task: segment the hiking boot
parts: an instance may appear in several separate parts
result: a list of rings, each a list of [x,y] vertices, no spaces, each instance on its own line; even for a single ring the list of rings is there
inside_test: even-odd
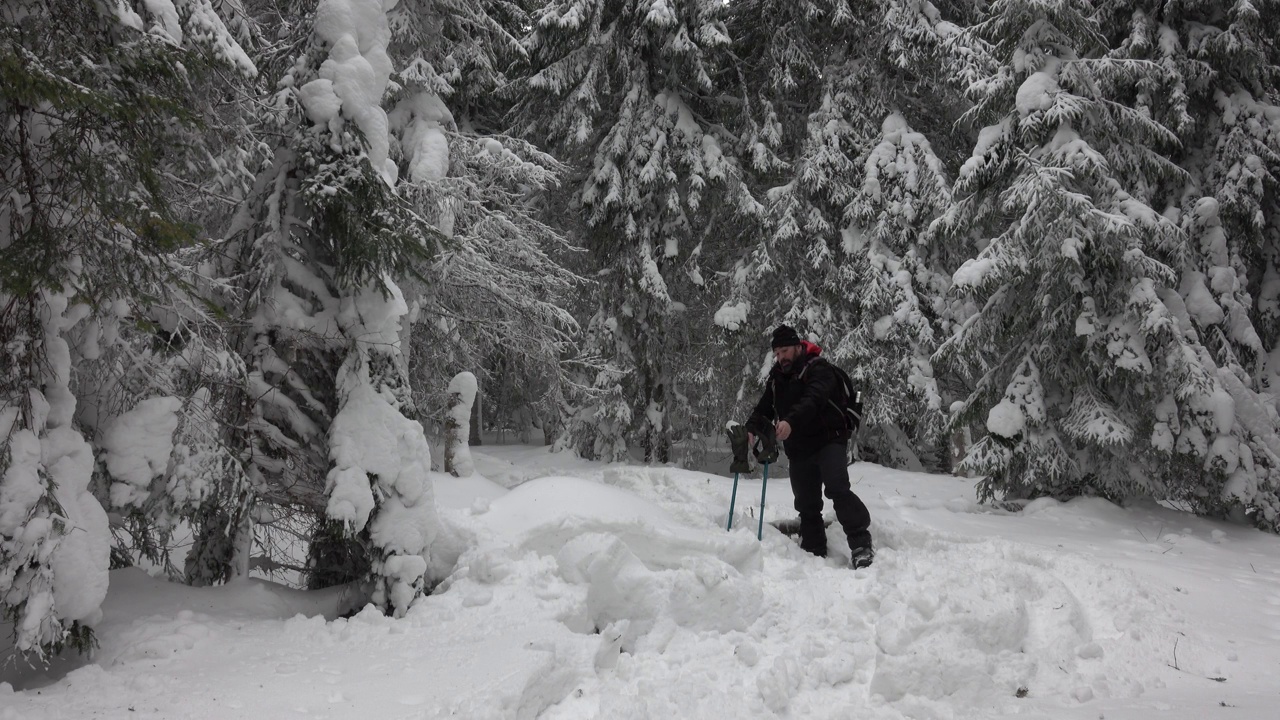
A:
[[[872,565],[875,553],[873,548],[869,547],[858,548],[853,549],[851,555],[851,564],[854,569],[860,569],[868,567]]]

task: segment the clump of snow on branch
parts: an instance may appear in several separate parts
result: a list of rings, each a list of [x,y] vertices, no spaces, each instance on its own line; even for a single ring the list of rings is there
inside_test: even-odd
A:
[[[423,556],[439,529],[430,479],[430,451],[421,424],[405,416],[403,357],[400,353],[401,318],[409,312],[400,288],[388,277],[382,277],[383,291],[372,284],[343,300],[337,316],[344,335],[354,343],[337,374],[336,383],[341,407],[329,429],[330,457],[333,464],[328,476],[328,517],[343,523],[351,533],[368,527],[371,539],[378,551],[372,570],[378,581],[372,601],[391,608],[396,616],[403,616],[413,599],[421,594],[427,564]]]
[[[353,338],[362,352],[378,350],[399,350],[400,342],[401,318],[409,312],[408,305],[400,288],[390,277],[384,276],[382,281],[387,293],[385,297],[380,289],[371,285],[355,294],[342,298],[337,316],[338,322],[347,337]]]
[[[309,117],[316,125],[325,125],[337,136],[346,117],[353,121],[363,134],[368,145],[367,153],[372,166],[381,173],[388,184],[394,184],[398,171],[389,159],[388,118],[380,104],[393,68],[386,49],[392,37],[386,14],[399,0],[321,0],[314,17],[314,36],[329,48],[328,58],[320,65],[319,76],[298,90],[298,97]]]
[[[1055,94],[1060,91],[1055,75],[1052,71],[1041,71],[1030,74],[1019,88],[1016,97],[1016,107],[1020,116],[1025,118],[1035,112],[1045,110],[1053,105]]]
[[[923,184],[918,165],[917,156],[924,160],[927,171],[934,176],[942,176],[944,172],[940,159],[932,152],[930,144],[923,134],[912,130],[900,113],[891,113],[883,120],[881,141],[871,152],[866,160],[863,192],[873,202],[881,202],[881,173],[898,179],[908,191],[919,192]],[[916,210],[908,200],[895,210],[908,221],[914,220]]]
[[[145,399],[109,423],[103,433],[100,444],[105,453],[105,459],[108,472],[115,481],[111,487],[111,504],[115,507],[139,506],[148,497],[152,480],[165,472],[173,447],[173,435],[178,426],[182,401],[176,397],[163,396]]]
[[[334,465],[328,475],[329,495],[328,516],[357,530],[364,527],[375,505],[374,489],[370,483],[370,475],[399,478],[402,447],[400,421],[406,421],[394,405],[374,388],[363,362],[353,363],[349,360],[339,378],[339,388],[345,399],[330,429],[331,439],[330,452]],[[392,296],[384,300],[376,289],[370,288],[355,296],[344,298],[339,316],[344,328],[365,353],[370,347],[398,345],[399,318],[409,310],[399,289],[391,283]],[[351,369],[352,364],[360,365],[358,369]]]
[[[1023,433],[1029,424],[1033,426],[1043,423],[1046,417],[1043,394],[1038,367],[1029,359],[1024,362],[1007,387],[1003,399],[988,412],[987,429],[994,434],[1010,439],[1016,438]]]
[[[449,170],[449,142],[444,132],[455,125],[452,114],[439,96],[428,91],[421,91],[400,102],[389,115],[391,129],[400,133],[402,151],[408,161],[408,177],[413,182],[436,181],[447,177]]]
[[[746,323],[751,304],[744,301],[735,303],[726,303],[715,312],[714,321],[716,325],[731,331],[736,331]]]
[[[990,258],[974,258],[965,261],[961,267],[955,271],[952,277],[952,281],[957,288],[975,288],[983,285],[997,265],[996,259]]]
[[[227,27],[209,0],[141,0],[151,24],[149,25],[127,0],[117,0],[112,10],[117,20],[126,27],[158,36],[175,45],[194,44],[206,47],[221,61],[234,68],[247,77],[257,76],[257,67]]]

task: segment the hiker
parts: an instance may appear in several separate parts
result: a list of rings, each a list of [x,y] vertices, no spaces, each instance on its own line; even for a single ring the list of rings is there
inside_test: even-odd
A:
[[[821,356],[821,347],[800,338],[793,327],[781,325],[773,332],[771,344],[775,359],[765,390],[746,425],[749,445],[754,445],[756,436],[767,436],[771,429],[783,446],[790,463],[790,479],[800,523],[801,547],[817,556],[826,557],[827,541],[823,516],[823,489],[830,499],[849,542],[853,567],[862,568],[872,564],[874,552],[869,526],[870,516],[866,506],[851,489],[846,456],[852,430],[839,406],[844,387],[832,365]]]

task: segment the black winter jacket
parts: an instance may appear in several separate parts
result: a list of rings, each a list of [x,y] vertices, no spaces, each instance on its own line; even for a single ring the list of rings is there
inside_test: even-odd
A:
[[[784,371],[777,364],[772,368],[763,394],[746,424],[747,430],[758,435],[766,431],[777,421],[786,420],[791,426],[791,436],[782,443],[788,457],[810,453],[829,443],[847,443],[852,435],[850,429],[837,405],[843,398],[843,387],[831,364],[820,357],[821,348],[807,341],[802,343],[805,353],[793,363],[790,371]]]

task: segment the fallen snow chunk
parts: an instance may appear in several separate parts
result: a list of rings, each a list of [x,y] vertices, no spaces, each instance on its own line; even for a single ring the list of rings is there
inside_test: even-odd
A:
[[[569,540],[582,533],[599,532],[618,537],[649,567],[677,568],[690,553],[710,554],[742,572],[755,572],[762,562],[761,549],[754,532],[712,533],[691,529],[648,501],[622,489],[570,477],[546,477],[524,483],[491,503],[490,511],[479,518],[486,527],[520,545],[541,554],[554,555]]]
[[[799,690],[805,674],[803,669],[795,658],[788,656],[777,657],[771,667],[757,676],[757,688],[767,708],[777,714],[785,713],[792,699]]]
[[[622,642],[630,626],[630,621],[622,619],[610,623],[600,631],[600,644],[594,658],[594,666],[597,671],[601,670],[612,669],[617,666],[619,656],[622,650]]]
[[[1077,651],[1077,655],[1082,659],[1097,659],[1103,657],[1104,653],[1102,646],[1095,642],[1090,642],[1080,647]]]

